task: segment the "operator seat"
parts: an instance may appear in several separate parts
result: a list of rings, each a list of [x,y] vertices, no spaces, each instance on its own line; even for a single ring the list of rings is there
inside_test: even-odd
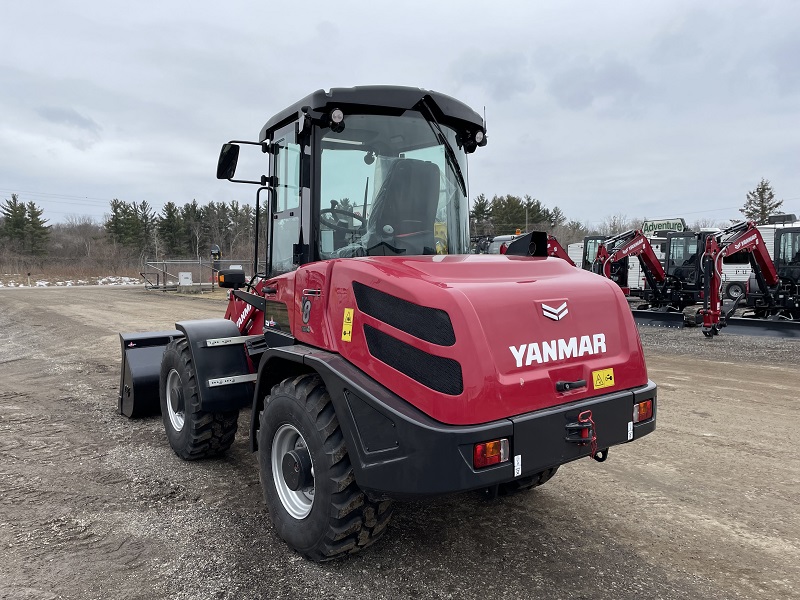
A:
[[[368,222],[368,230],[372,231],[394,247],[406,250],[405,255],[435,254],[435,245],[434,224],[439,201],[440,187],[440,171],[436,164],[415,159],[398,159],[391,167],[376,197]],[[393,237],[385,235],[385,228],[388,224],[393,230]]]

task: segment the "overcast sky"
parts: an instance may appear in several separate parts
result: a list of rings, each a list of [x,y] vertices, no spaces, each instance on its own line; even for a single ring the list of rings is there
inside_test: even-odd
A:
[[[268,117],[318,88],[392,83],[436,90],[457,97],[487,116],[489,144],[470,156],[470,195],[529,194],[574,219],[595,224],[612,215],[725,219],[737,217],[746,195],[763,177],[769,179],[787,212],[800,213],[800,3],[792,1],[526,2],[410,1],[398,2],[160,1],[32,1],[0,4],[0,201],[15,194],[42,207],[51,224],[84,214],[101,222],[112,198],[148,202],[159,211],[165,202],[254,201],[254,188],[214,179],[220,144],[230,139],[255,139]]]

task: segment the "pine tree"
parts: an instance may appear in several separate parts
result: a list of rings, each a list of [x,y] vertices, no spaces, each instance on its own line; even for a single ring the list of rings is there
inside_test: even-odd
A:
[[[187,249],[191,255],[200,258],[200,248],[204,238],[204,228],[202,211],[195,198],[191,203],[185,204],[181,210],[181,219],[184,227],[185,237],[187,244]]]
[[[166,255],[173,258],[181,255],[184,251],[185,245],[184,232],[179,210],[176,204],[172,202],[166,202],[159,217],[157,226],[158,234],[163,244],[163,250]]]
[[[39,208],[33,201],[26,204],[26,218],[25,227],[24,246],[26,253],[36,256],[41,256],[47,253],[47,246],[50,230],[50,226],[46,225],[47,219],[42,219],[43,209]]]
[[[552,215],[551,211],[545,207],[541,201],[530,196],[526,195],[524,199],[523,205],[526,211],[525,220],[525,231],[531,230],[535,227],[548,229],[551,225]]]
[[[774,191],[769,181],[763,178],[755,189],[748,192],[744,207],[738,210],[745,215],[746,219],[754,221],[758,224],[764,224],[768,222],[768,216],[779,213],[778,209],[783,205],[783,200],[776,201]]]
[[[27,216],[27,210],[24,202],[20,201],[17,194],[12,194],[10,200],[6,199],[4,205],[0,206],[0,211],[3,217],[2,227],[0,230],[0,237],[3,237],[11,250],[18,252],[24,251]]]
[[[495,235],[514,234],[518,228],[521,230],[525,228],[525,206],[520,198],[512,195],[506,195],[504,196],[493,196],[491,203],[491,207],[492,221]]]
[[[472,209],[469,214],[472,220],[472,230],[474,235],[483,236],[490,234],[492,210],[490,202],[482,193],[475,198]]]

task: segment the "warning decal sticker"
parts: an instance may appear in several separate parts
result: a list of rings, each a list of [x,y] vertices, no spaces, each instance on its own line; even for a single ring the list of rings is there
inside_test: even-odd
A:
[[[342,334],[342,341],[351,342],[353,319],[354,309],[350,308],[345,308],[344,312]]]
[[[593,389],[598,389],[612,387],[615,385],[613,368],[606,369],[592,371]]]

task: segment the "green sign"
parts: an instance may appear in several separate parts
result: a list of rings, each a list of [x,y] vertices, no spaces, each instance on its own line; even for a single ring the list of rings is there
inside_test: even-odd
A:
[[[651,235],[659,232],[674,231],[681,232],[687,229],[684,219],[680,218],[678,219],[673,219],[651,220],[645,221],[642,226],[642,232],[646,235]]]

